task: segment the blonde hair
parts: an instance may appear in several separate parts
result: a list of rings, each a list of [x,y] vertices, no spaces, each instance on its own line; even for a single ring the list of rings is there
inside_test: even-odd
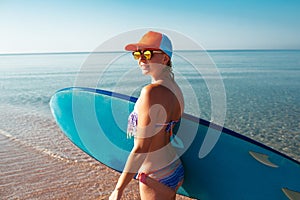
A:
[[[173,71],[172,64],[171,60],[169,60],[165,68],[164,69],[165,72],[169,72],[169,74],[172,80],[174,80],[174,75]]]

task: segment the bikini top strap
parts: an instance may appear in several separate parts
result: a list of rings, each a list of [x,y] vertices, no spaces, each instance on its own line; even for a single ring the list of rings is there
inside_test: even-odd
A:
[[[173,134],[173,125],[174,125],[180,121],[181,120],[175,120],[177,121],[173,120],[169,121],[171,122],[165,123],[158,123],[155,125],[160,126],[165,126],[166,125],[167,126],[165,130],[168,134],[169,132],[171,137]]]

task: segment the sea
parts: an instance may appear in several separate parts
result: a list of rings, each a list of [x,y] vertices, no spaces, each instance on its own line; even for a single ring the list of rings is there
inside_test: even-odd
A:
[[[68,87],[86,87],[103,89],[126,94],[132,96],[138,96],[142,87],[151,82],[149,77],[142,75],[137,64],[128,52],[77,52],[75,53],[43,53],[21,54],[0,54],[0,195],[0,199],[106,199],[113,189],[118,174],[105,167],[81,151],[68,140],[57,126],[52,115],[49,104],[52,95],[58,90]],[[172,66],[175,79],[183,91],[185,102],[185,112],[220,125],[253,139],[287,155],[300,162],[300,50],[211,50],[209,51],[175,51]],[[135,182],[124,192],[128,199],[138,198],[138,189]]]

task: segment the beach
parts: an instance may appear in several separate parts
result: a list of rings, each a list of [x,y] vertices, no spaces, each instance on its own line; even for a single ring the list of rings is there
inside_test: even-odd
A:
[[[49,108],[49,102],[52,95],[59,89],[80,85],[112,90],[122,85],[120,92],[134,91],[137,95],[139,90],[136,85],[135,79],[126,85],[121,81],[116,81],[124,71],[131,69],[134,62],[127,54],[104,70],[105,77],[90,85],[79,81],[84,71],[84,76],[100,76],[92,71],[88,73],[82,68],[90,53],[63,53],[57,54],[0,55],[0,180],[0,199],[107,199],[113,189],[118,178],[119,174],[90,157],[69,141],[56,124]],[[264,144],[291,157],[292,159],[300,161],[300,125],[299,121],[300,105],[299,99],[300,77],[300,51],[213,51],[209,53],[221,75],[226,93],[226,115],[224,126]],[[188,64],[175,57],[174,68],[180,70],[174,74],[179,78],[178,82],[185,88],[186,79],[193,87],[202,112],[193,112],[194,103],[186,99],[186,112],[210,121],[212,110],[209,91],[205,81],[214,79],[214,76],[199,76],[193,71],[189,71]],[[124,199],[139,199],[138,182],[133,180],[124,192]],[[179,195],[176,199],[190,199]],[[93,63],[97,68],[101,63]],[[195,52],[186,52],[187,55]],[[86,81],[94,79],[83,79]]]
[[[18,130],[24,134],[30,134],[30,132],[38,132],[39,142],[45,145],[34,145],[25,139],[23,140],[8,133],[8,132],[15,128],[6,126],[6,128],[0,130],[0,152],[1,174],[0,189],[1,199],[107,199],[113,190],[117,180],[120,174],[112,170],[93,159],[80,150],[67,139],[55,124],[54,120],[50,119],[45,120],[45,118],[36,113],[31,114],[24,111],[16,110],[11,109],[10,116],[1,113],[1,119],[5,118],[9,120],[10,117],[15,118],[15,123],[20,125],[31,124],[25,128]],[[139,199],[138,181],[132,181],[125,190],[123,199]],[[45,135],[50,131],[60,138],[61,147],[49,142],[47,137],[42,137],[43,133]],[[58,154],[49,149],[62,148],[65,154]],[[191,199],[178,195],[177,195],[177,199]],[[18,112],[18,119],[12,116]],[[5,126],[1,120],[1,127]],[[48,144],[49,148],[45,148]]]

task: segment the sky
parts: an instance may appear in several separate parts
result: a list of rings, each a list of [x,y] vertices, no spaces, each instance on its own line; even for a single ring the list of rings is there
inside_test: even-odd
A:
[[[160,0],[142,0],[138,1],[122,0],[28,0],[0,0],[0,54],[11,53],[33,53],[56,52],[90,52],[102,43],[119,34],[141,28],[158,29],[166,29],[178,32],[194,40],[206,50],[218,49],[300,49],[300,0],[191,0],[166,1]]]

